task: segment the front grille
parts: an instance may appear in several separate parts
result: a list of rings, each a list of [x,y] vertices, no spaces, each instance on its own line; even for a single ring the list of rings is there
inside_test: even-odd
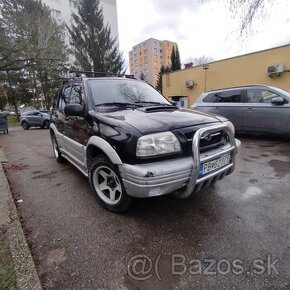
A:
[[[216,149],[229,143],[229,137],[226,131],[217,131],[219,132],[209,133],[211,134],[206,134],[201,138],[200,143],[200,153]]]
[[[192,144],[194,137],[195,133],[200,129],[206,127],[210,127],[214,124],[208,123],[210,124],[204,124],[197,126],[186,127],[184,128],[178,129],[174,131],[175,135],[177,136],[181,143],[183,154],[186,156],[192,156]],[[227,132],[225,130],[222,130],[212,133],[212,138],[209,140],[204,139],[206,138],[201,139],[199,144],[200,148],[200,153],[216,149],[228,143],[230,143],[230,139]],[[220,134],[215,134],[218,133]]]

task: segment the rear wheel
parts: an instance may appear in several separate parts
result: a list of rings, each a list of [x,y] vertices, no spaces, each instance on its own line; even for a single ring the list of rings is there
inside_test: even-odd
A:
[[[53,149],[55,157],[57,161],[57,162],[62,163],[63,163],[67,160],[62,156],[62,154],[59,149],[55,135],[53,134],[51,138],[52,140]]]
[[[93,160],[89,172],[89,178],[90,184],[97,198],[102,206],[107,209],[114,212],[123,212],[127,211],[130,207],[132,202],[132,198],[128,196],[123,185],[122,180],[117,167],[113,164],[104,156],[99,156]]]
[[[29,126],[27,122],[25,121],[23,121],[21,125],[22,125],[23,129],[25,130],[29,129]]]

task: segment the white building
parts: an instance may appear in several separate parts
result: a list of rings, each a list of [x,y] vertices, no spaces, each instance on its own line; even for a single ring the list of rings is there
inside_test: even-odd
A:
[[[71,22],[71,17],[72,13],[76,12],[76,9],[78,0],[41,0],[48,6],[49,6],[52,11],[52,14],[54,18],[61,22],[64,22],[69,25]],[[119,44],[118,35],[118,28],[117,9],[116,0],[100,0],[100,3],[103,9],[104,18],[105,24],[109,24],[111,28],[111,36],[116,39]]]

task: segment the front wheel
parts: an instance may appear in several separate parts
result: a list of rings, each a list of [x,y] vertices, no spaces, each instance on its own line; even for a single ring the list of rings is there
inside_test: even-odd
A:
[[[90,184],[97,198],[102,206],[107,209],[114,212],[123,212],[127,211],[130,207],[132,202],[132,198],[128,196],[123,185],[122,180],[117,167],[113,164],[104,156],[100,156],[93,160],[89,172],[89,178]]]
[[[29,126],[27,122],[25,121],[23,121],[21,125],[22,125],[23,129],[25,130],[29,129]]]

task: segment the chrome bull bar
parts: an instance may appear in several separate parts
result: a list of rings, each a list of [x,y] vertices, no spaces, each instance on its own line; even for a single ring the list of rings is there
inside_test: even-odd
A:
[[[201,188],[204,183],[210,184],[215,178],[220,178],[229,173],[234,168],[235,162],[235,157],[238,152],[238,148],[235,139],[234,135],[227,125],[215,125],[213,126],[199,129],[194,135],[192,143],[193,162],[193,166],[191,174],[186,188],[178,197],[184,198],[188,197],[197,187],[197,192]],[[229,139],[229,145],[220,147],[216,150],[211,150],[201,154],[200,151],[200,139],[207,134],[211,134],[219,131],[224,131],[228,133]],[[232,154],[231,163],[223,167],[218,170],[199,178],[200,172],[200,166],[201,164],[215,159],[226,154]]]

